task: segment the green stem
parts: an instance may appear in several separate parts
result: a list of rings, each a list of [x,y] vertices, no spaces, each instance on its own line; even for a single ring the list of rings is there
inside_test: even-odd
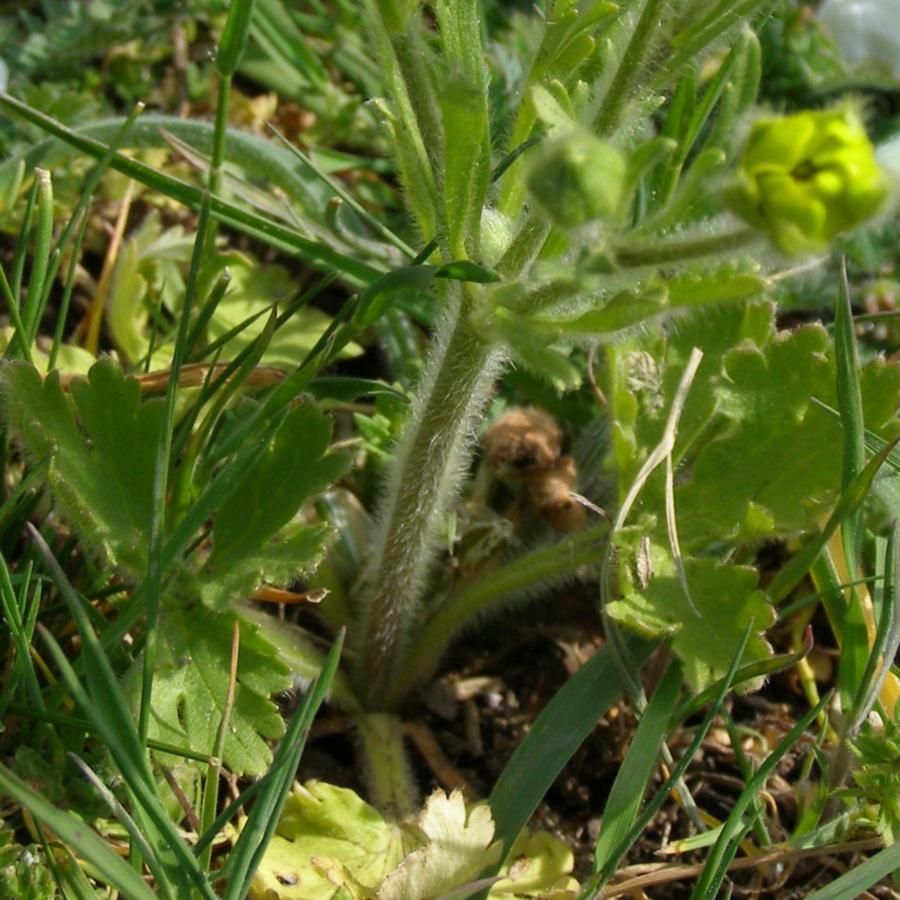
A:
[[[759,233],[749,228],[740,228],[717,234],[692,237],[683,237],[670,240],[645,241],[638,243],[622,244],[613,248],[616,261],[622,268],[638,268],[646,266],[660,266],[710,256],[729,254],[736,250],[746,249],[751,244],[761,239]]]
[[[677,74],[686,65],[693,61],[721,36],[742,19],[748,18],[772,5],[771,0],[739,0],[739,2],[728,2],[720,3],[705,17],[689,26],[673,37],[664,64],[654,73],[651,90],[662,90]]]
[[[391,705],[400,705],[410,690],[425,683],[434,673],[449,643],[478,616],[488,615],[517,597],[573,578],[577,568],[599,562],[601,553],[600,546],[609,534],[609,523],[601,523],[565,539],[523,555],[493,572],[486,573],[460,586],[425,624],[399,676],[392,684]]]
[[[363,755],[367,768],[370,801],[382,813],[397,820],[411,817],[419,809],[419,795],[409,769],[408,758],[405,751],[401,720],[396,716],[378,713],[358,715],[354,720],[361,740]]]
[[[231,84],[232,80],[231,76],[224,76],[219,77],[218,92],[213,137],[213,142],[208,185],[210,193],[214,195],[220,195],[222,183],[222,169],[224,164]]]
[[[209,173],[207,187],[210,197],[222,197],[222,181],[232,79],[231,74],[220,74],[217,91],[217,98]],[[218,223],[212,220],[208,229],[203,249],[203,265],[199,279],[198,296],[202,299],[206,298],[211,288],[216,271],[216,243],[218,235]]]
[[[617,130],[622,121],[623,113],[635,90],[646,60],[653,51],[655,42],[653,33],[659,29],[666,3],[665,0],[646,0],[644,7],[634,28],[615,75],[606,92],[594,122],[596,132],[602,136],[609,136]]]
[[[417,32],[416,25],[412,22],[406,34],[393,36],[391,40],[401,74],[416,117],[438,190],[442,174],[443,124],[440,111],[431,78],[425,63],[425,55],[420,36]]]
[[[538,213],[532,213],[523,223],[515,239],[498,262],[495,268],[502,275],[511,279],[515,277],[534,261],[546,241],[551,229],[550,223],[545,215]]]
[[[153,486],[153,512],[150,522],[147,572],[143,585],[147,592],[145,609],[147,621],[147,629],[143,653],[143,671],[141,687],[138,728],[141,744],[146,748],[149,734],[152,688],[155,673],[158,644],[158,621],[167,566],[164,556],[167,533],[167,499],[179,376],[184,357],[189,322],[197,287],[210,216],[207,194],[200,214],[180,318],[165,401],[163,426],[160,433],[155,460]]]
[[[435,533],[454,497],[467,456],[473,426],[488,399],[501,358],[501,352],[474,332],[468,319],[472,299],[457,286],[448,286],[449,308],[435,341],[435,348],[421,382],[412,416],[394,460],[372,553],[373,564],[366,581],[362,626],[358,646],[358,688],[370,709],[385,709],[389,686],[402,661],[410,623],[418,617],[421,594],[435,551]]]

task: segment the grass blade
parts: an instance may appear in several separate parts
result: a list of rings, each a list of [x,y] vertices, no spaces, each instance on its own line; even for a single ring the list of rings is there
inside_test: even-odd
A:
[[[162,880],[165,876],[154,851],[137,824],[98,775],[82,760],[74,753],[69,752],[68,755],[108,807],[113,816],[123,825],[133,842],[138,846],[141,857],[147,864],[158,880]]]
[[[365,286],[381,274],[379,270],[306,237],[295,230],[265,217],[248,211],[217,197],[210,200],[210,214],[216,220],[291,255],[298,256],[315,268],[328,272],[337,272],[352,285]],[[109,163],[111,168],[195,210],[200,209],[204,192],[200,189],[117,152]],[[90,157],[101,160],[108,151],[108,147],[101,142],[82,135],[10,96],[0,91],[0,104]]]
[[[602,825],[594,853],[594,873],[609,872],[617,863],[618,851],[637,815],[646,789],[657,763],[668,729],[682,682],[682,671],[678,662],[672,662],[653,694],[641,719],[628,751],[615,779],[603,811]]]
[[[45,708],[30,649],[40,594],[40,583],[36,585],[37,596],[31,608],[32,614],[23,618],[22,612],[26,607],[27,592],[31,581],[31,565],[26,568],[18,596],[16,596],[5,558],[0,553],[0,605],[15,647],[15,661],[0,703],[0,716],[5,715],[5,709],[19,683],[24,681],[28,692],[29,701],[37,711]]]
[[[568,761],[591,732],[598,721],[623,694],[625,687],[609,646],[605,646],[577,671],[556,694],[540,715],[500,775],[489,798],[496,827],[495,835],[508,850]],[[628,644],[635,665],[643,664],[657,644],[653,642],[631,638]],[[490,877],[499,870],[499,864],[482,873],[480,877]]]
[[[876,854],[857,867],[846,873],[827,886],[811,894],[807,900],[844,900],[860,896],[871,887],[900,868],[900,843],[896,843]]]
[[[339,663],[345,635],[342,629],[331,649],[320,674],[306,694],[275,754],[266,785],[260,792],[252,811],[228,859],[229,883],[224,895],[225,900],[239,900],[245,896],[255,873],[278,822],[292,784],[308,733],[317,712],[324,700]]]
[[[875,638],[858,689],[852,711],[848,711],[852,718],[847,734],[853,738],[861,727],[880,693],[900,646],[900,525],[895,523],[888,540],[885,554],[882,597]]]
[[[37,224],[30,276],[26,301],[22,308],[22,316],[26,330],[24,338],[30,346],[34,341],[43,312],[42,300],[50,262],[52,236],[53,232],[53,193],[51,177],[49,171],[38,169],[36,175],[38,181]]]
[[[132,900],[153,900],[157,896],[136,872],[93,831],[85,826],[83,821],[62,810],[42,797],[0,763],[0,790],[30,812],[37,819],[94,866],[99,875],[110,885]]]
[[[746,645],[752,632],[752,623],[748,623],[726,676],[717,685],[711,686],[716,692],[711,696],[712,702],[703,720],[695,732],[693,739],[668,777],[634,822],[610,858],[610,863],[584,886],[578,898],[592,898],[595,892],[612,875],[613,869],[636,841],[662,807],[666,797],[681,783],[683,776],[706,736],[730,689],[737,683],[736,678]],[[681,711],[688,704],[684,704],[672,713],[669,720],[670,726],[677,726],[682,720]],[[716,830],[701,833],[698,837],[713,842]]]
[[[378,235],[387,242],[392,244],[410,259],[416,258],[416,252],[404,241],[390,229],[370,213],[347,191],[343,187],[339,181],[326,173],[316,164],[314,160],[289,141],[278,129],[270,124],[269,128],[285,148],[289,152],[302,162],[305,167],[328,188],[329,192],[340,198]]]
[[[195,859],[181,838],[157,796],[156,787],[145,752],[133,723],[118,682],[106,655],[75,592],[43,538],[33,527],[29,526],[31,535],[78,628],[83,648],[81,658],[84,663],[87,689],[79,680],[67,657],[49,632],[41,627],[41,633],[69,690],[106,745],[136,801],[156,832],[154,846],[167,848],[171,856],[164,861],[170,872],[174,871],[177,859],[179,884],[192,882],[207,900],[215,899]]]
[[[846,489],[853,479],[865,466],[864,424],[859,372],[860,368],[856,343],[845,257],[842,261],[842,270],[834,330],[837,404],[843,427],[842,488]],[[841,525],[843,543],[851,576],[855,578],[862,538],[861,508],[846,517]]]
[[[724,876],[726,867],[738,846],[734,838],[744,829],[742,824],[745,813],[780,761],[827,705],[831,698],[830,692],[800,719],[766,759],[736,801],[732,810],[709,857],[691,896],[691,900],[713,900]]]
[[[187,347],[188,323],[196,294],[205,251],[207,231],[209,226],[209,195],[205,195],[201,209],[180,318],[165,401],[164,424],[161,430],[156,452],[153,488],[152,516],[149,526],[148,564],[145,581],[146,593],[147,632],[145,640],[138,731],[141,742],[145,747],[148,733],[153,678],[155,674],[157,624],[166,569],[162,563],[166,536],[166,514],[179,376]]]
[[[745,682],[767,677],[791,668],[808,655],[813,646],[811,634],[803,649],[792,653],[780,654],[739,667],[734,676],[732,685],[737,686]],[[726,679],[722,679],[683,703],[676,712],[673,721],[681,722],[693,715],[717,696]]]

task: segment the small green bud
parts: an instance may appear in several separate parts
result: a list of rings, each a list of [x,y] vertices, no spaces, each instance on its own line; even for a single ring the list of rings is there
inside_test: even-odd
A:
[[[619,207],[626,176],[626,162],[621,153],[608,143],[586,132],[572,131],[547,140],[535,155],[528,177],[528,187],[534,199],[559,227],[576,228],[589,222],[607,217]]]
[[[216,59],[216,66],[223,79],[233,76],[239,65],[247,44],[249,37],[255,0],[232,0],[222,35],[220,39]]]
[[[763,119],[754,124],[742,156],[737,180],[728,191],[727,198],[732,209],[749,223],[767,232],[773,243],[783,252],[791,255],[824,251],[839,232],[850,229],[874,216],[886,200],[887,184],[860,118],[852,107],[844,106],[829,110],[803,112],[783,117]]]
[[[481,261],[488,266],[492,266],[496,264],[509,247],[514,236],[514,231],[512,223],[507,217],[491,207],[484,207],[481,214],[480,241]]]

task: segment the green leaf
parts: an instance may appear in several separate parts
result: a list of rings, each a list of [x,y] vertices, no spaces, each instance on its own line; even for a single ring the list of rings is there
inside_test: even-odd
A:
[[[288,302],[296,292],[296,280],[286,268],[278,265],[252,264],[229,266],[231,281],[227,291],[217,307],[207,327],[207,334],[211,341],[217,340],[252,316],[263,313],[275,303]],[[316,307],[303,306],[283,325],[275,332],[262,357],[261,364],[293,369],[299,366],[330,324],[330,317]],[[222,351],[224,360],[235,357],[255,340],[267,325],[264,313],[226,342]],[[360,346],[351,342],[341,350],[340,357],[345,358],[358,356],[363,351]]]
[[[480,871],[500,859],[501,843],[493,841],[494,825],[489,807],[485,804],[479,804],[468,808],[460,791],[454,791],[449,796],[439,789],[429,797],[417,820],[418,827],[427,838],[427,843],[404,858],[398,867],[391,872],[379,886],[378,900],[404,900],[411,897],[440,897],[475,879]]]
[[[723,377],[715,385],[719,414],[725,418],[721,435],[708,443],[698,456],[689,481],[676,493],[680,535],[685,544],[703,539],[742,539],[773,535],[784,536],[811,530],[835,501],[840,480],[841,454],[841,429],[812,399],[834,397],[834,368],[828,336],[820,326],[813,325],[777,335],[765,350],[747,346],[735,349],[725,357]],[[861,377],[865,420],[877,431],[893,418],[895,399],[900,391],[900,366],[867,366]]]
[[[330,485],[346,468],[347,458],[339,454],[327,454],[332,425],[327,416],[306,403],[297,407],[288,415],[271,444],[252,466],[240,485],[221,506],[213,527],[213,552],[204,570],[205,575],[215,577],[236,569],[239,563],[252,557],[291,520],[306,499]],[[301,531],[294,549],[301,550],[304,541],[314,538],[311,530]],[[298,570],[314,555],[308,552],[299,559]]]
[[[399,295],[410,290],[424,290],[438,271],[436,267],[428,265],[410,265],[393,270],[377,279],[360,294],[357,308],[353,316],[354,323],[361,328],[371,325],[382,315]]]
[[[767,590],[774,603],[782,602],[800,582],[814,564],[839,524],[850,514],[856,511],[864,501],[870,490],[876,474],[893,448],[900,442],[900,438],[896,438],[891,444],[887,444],[881,452],[869,460],[865,467],[842,492],[823,529],[812,538],[799,552],[795,554],[770,583]]]
[[[627,754],[617,774],[603,812],[601,828],[594,855],[594,871],[598,872],[610,864],[637,817],[646,788],[657,762],[676,703],[682,680],[681,667],[673,662],[654,692],[641,718]]]
[[[762,634],[775,622],[775,613],[763,592],[757,589],[758,574],[752,567],[723,565],[706,558],[689,558],[684,560],[687,579],[697,613],[693,610],[681,587],[675,564],[666,548],[651,544],[649,558],[651,574],[643,589],[626,565],[620,567],[622,598],[609,604],[607,610],[613,618],[647,636],[672,638],[672,649],[684,663],[685,676],[694,690],[702,690],[727,673],[748,623],[753,622],[753,633],[748,641],[744,659],[745,663],[770,657],[772,650]],[[622,542],[636,543],[636,534],[632,531]]]
[[[150,900],[156,895],[133,868],[110,848],[103,839],[72,814],[61,810],[38,794],[0,763],[0,790],[5,795],[12,798],[92,864],[101,878],[108,884],[117,888],[122,894],[138,900]],[[11,893],[9,896],[30,896]]]
[[[288,799],[275,833],[267,848],[252,885],[251,897],[273,896],[283,900],[332,900],[336,885],[326,877],[328,869],[337,869],[341,875],[349,874],[353,881],[373,890],[396,867],[407,854],[421,845],[422,839],[413,832],[385,822],[379,813],[350,790],[319,782],[311,782],[296,787]]]
[[[524,900],[528,898],[557,898],[563,900],[573,897],[579,888],[579,884],[571,875],[574,868],[574,855],[568,845],[547,831],[542,830],[532,833],[524,829],[514,843],[499,871],[503,878],[493,885],[488,895],[488,900]]]
[[[447,71],[440,80],[438,93],[443,125],[443,171],[442,188],[449,246],[456,257],[465,257],[477,250],[481,215],[489,183],[491,163],[491,137],[488,100],[490,73],[482,44],[483,22],[478,4],[436,0],[433,7],[438,22],[440,39]],[[432,140],[437,136],[427,135]]]
[[[406,394],[382,381],[368,378],[344,376],[323,376],[315,379],[309,384],[309,391],[316,399],[350,403],[364,396],[374,396],[385,395],[404,404],[408,404],[409,400]]]
[[[201,753],[213,753],[228,690],[231,650],[231,639],[235,613],[212,611],[200,603],[191,608],[175,609],[170,606],[162,608],[159,624],[158,666],[152,688],[149,737],[177,746],[184,746]],[[230,725],[226,732],[223,751],[224,765],[236,774],[261,775],[271,762],[272,754],[267,741],[282,736],[285,726],[276,706],[268,698],[289,688],[291,683],[287,667],[280,662],[274,648],[246,621],[240,620],[239,668]],[[140,696],[141,661],[139,659],[126,676],[125,689],[135,699]]]
[[[74,379],[69,397],[63,392],[56,372],[43,381],[35,368],[17,361],[4,368],[0,381],[10,427],[25,455],[35,463],[48,462],[47,478],[55,503],[84,544],[133,574],[143,571],[146,564],[147,530],[151,517],[154,462],[164,411],[162,400],[141,401],[138,381],[125,377],[117,363],[105,359],[93,365],[86,380]]]
[[[489,268],[465,259],[460,259],[439,266],[435,273],[435,277],[474,283],[495,283],[501,280],[500,274]]]
[[[581,384],[582,372],[570,361],[563,347],[554,346],[559,339],[559,330],[552,324],[523,319],[513,312],[498,308],[495,312],[493,326],[497,334],[506,342],[515,361],[536,375],[548,381],[559,391],[576,388]]]
[[[256,549],[251,547],[238,549],[231,555],[215,554],[201,573],[202,580],[199,590],[203,603],[213,609],[224,610],[233,601],[249,597],[258,586],[265,584],[279,586],[287,584],[302,574],[308,574],[315,570],[322,558],[331,529],[326,525],[288,527],[277,538]]]
[[[415,823],[391,824],[352,791],[320,782],[310,782],[294,788],[252,883],[250,897],[277,900],[331,900],[337,897],[394,900],[471,895],[464,887],[475,880],[481,869],[499,864],[500,844],[494,840],[494,824],[487,804],[466,805],[460,792],[435,791],[427,800]],[[579,885],[570,877],[574,856],[564,843],[546,832],[522,832],[514,843],[508,864],[499,869],[504,877],[491,889],[490,898],[571,897]]]
[[[133,237],[124,242],[117,258],[107,303],[106,321],[115,344],[128,361],[137,362],[145,352],[149,342],[142,333],[148,318],[143,302],[147,292],[147,281],[139,272],[140,255],[137,240]]]
[[[538,119],[550,129],[556,128],[562,131],[569,131],[577,127],[577,122],[572,115],[570,110],[564,108],[558,99],[545,87],[541,85],[535,85],[531,90],[530,98]]]
[[[669,294],[669,304],[674,308],[699,306],[727,301],[745,301],[761,295],[767,284],[766,279],[756,273],[745,272],[732,268],[723,268],[711,273],[701,275],[688,273],[679,275],[664,282]]]
[[[735,267],[723,267],[709,272],[686,273],[667,279],[653,279],[639,291],[622,291],[610,299],[605,306],[582,314],[573,319],[551,320],[566,333],[602,335],[632,327],[661,314],[691,307],[708,306],[729,301],[749,300],[760,295],[766,286],[766,280],[754,272],[747,272]]]
[[[311,635],[292,623],[283,621],[271,615],[255,605],[247,603],[236,607],[242,621],[249,621],[258,631],[259,636],[270,643],[277,653],[280,661],[288,667],[295,681],[312,682],[318,678],[326,661],[326,654],[320,643],[314,640]],[[327,698],[332,706],[351,713],[361,712],[361,707],[352,687],[348,673],[343,669],[337,669],[329,683]]]
[[[16,843],[14,832],[4,828],[0,833],[0,896],[23,898],[30,900],[53,900],[57,895],[53,877],[40,855],[38,848],[33,845],[27,848]]]
[[[593,729],[597,721],[621,695],[624,689],[618,668],[608,648],[603,648],[578,670],[554,696],[533,725],[497,780],[489,800],[496,824],[496,834],[508,852],[544,796],[566,764]],[[647,659],[655,644],[636,640],[629,644],[635,666],[640,665]],[[488,877],[496,872],[498,867],[489,867],[481,876]]]
[[[450,250],[454,256],[462,257],[477,251],[481,215],[490,175],[490,137],[488,119],[486,79],[482,79],[483,84],[459,76],[448,78],[441,87],[440,100],[445,135],[443,195]],[[449,9],[469,12],[459,18],[475,21],[471,24],[478,35],[477,8],[474,4],[438,2],[437,9],[446,15]],[[458,16],[446,16],[454,20]]]
[[[819,890],[810,895],[809,900],[843,900],[850,897],[857,897],[883,879],[900,869],[900,842],[882,850],[835,880],[826,887]]]
[[[553,324],[566,333],[586,335],[603,335],[625,329],[667,311],[667,296],[665,290],[657,288],[642,292],[624,291],[614,296],[603,308],[585,313],[573,319],[561,320],[545,320],[547,325]]]
[[[676,460],[688,456],[713,419],[717,404],[713,386],[721,376],[724,355],[739,344],[763,346],[773,335],[774,307],[770,302],[755,301],[745,304],[726,305],[705,310],[703,316],[692,318],[688,327],[682,327],[678,319],[669,330],[627,340],[614,351],[610,397],[614,413],[614,457],[621,485],[630,485],[650,450],[659,443],[676,389],[693,347],[701,348],[704,355],[688,396],[679,424]],[[642,494],[645,505],[662,510],[662,484],[651,480]]]

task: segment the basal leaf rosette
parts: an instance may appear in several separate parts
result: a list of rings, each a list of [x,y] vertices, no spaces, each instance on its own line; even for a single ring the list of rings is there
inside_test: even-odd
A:
[[[858,113],[849,105],[829,110],[807,111],[787,116],[759,119],[752,129],[741,159],[738,177],[728,192],[728,200],[733,210],[746,221],[764,231],[779,250],[790,255],[825,251],[835,236],[872,218],[882,208],[887,196],[887,181],[876,160],[874,150]]]

